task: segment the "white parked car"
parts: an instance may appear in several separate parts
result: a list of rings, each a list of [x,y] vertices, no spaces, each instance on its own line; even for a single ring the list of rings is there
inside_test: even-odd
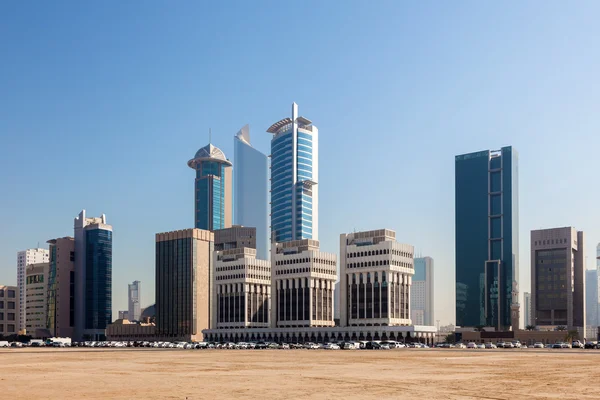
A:
[[[468,346],[466,346],[462,343],[457,343],[456,345],[455,343],[455,348],[459,348],[464,349]]]
[[[339,350],[340,348],[340,346],[334,343],[328,343],[323,346],[323,349],[330,350]]]
[[[544,348],[544,344],[540,342],[536,342],[533,346],[533,348]]]
[[[484,347],[487,349],[496,349],[497,347],[496,345],[490,342],[486,343],[485,343]]]
[[[477,344],[473,342],[469,342],[466,347],[469,349],[475,349],[477,348]]]
[[[485,345],[483,344],[477,344],[477,349],[485,349]]]

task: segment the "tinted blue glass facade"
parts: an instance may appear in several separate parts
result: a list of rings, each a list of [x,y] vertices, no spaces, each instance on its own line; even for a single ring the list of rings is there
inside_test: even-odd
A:
[[[264,259],[269,259],[268,199],[268,157],[246,143],[235,137],[234,142],[234,157],[235,167],[233,171],[234,175],[234,224],[256,228],[256,234],[257,258]]]
[[[85,329],[105,329],[112,320],[112,232],[107,230],[99,229],[85,230],[86,240],[85,254],[86,260],[85,266],[86,270],[85,295]]]
[[[510,147],[505,147],[498,151],[485,151],[457,156],[455,162],[455,211],[456,325],[461,326],[494,326],[500,329],[508,328],[511,324],[511,309],[513,284],[518,278],[518,161],[516,151]]]
[[[195,227],[199,229],[208,230],[225,229],[225,165],[219,162],[205,161],[200,163],[196,170],[195,193]]]
[[[291,125],[288,131],[278,133],[272,141],[271,188],[271,225],[277,242],[301,239],[313,239],[313,200],[312,183],[314,179],[313,172],[313,146],[313,135],[299,128],[295,140]],[[297,152],[294,158],[294,146]]]
[[[271,141],[271,228],[275,235],[275,240],[278,242],[289,241],[293,239],[292,204],[292,197],[294,194],[294,183],[293,134],[291,128],[288,132],[280,133]]]

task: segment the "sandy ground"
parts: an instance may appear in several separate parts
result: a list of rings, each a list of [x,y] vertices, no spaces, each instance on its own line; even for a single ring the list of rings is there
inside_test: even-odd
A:
[[[226,399],[250,398],[271,399],[343,399],[348,398],[435,399],[600,399],[600,350],[488,350],[404,349],[385,351],[265,350],[102,349],[0,349],[0,392],[3,398],[38,399]]]

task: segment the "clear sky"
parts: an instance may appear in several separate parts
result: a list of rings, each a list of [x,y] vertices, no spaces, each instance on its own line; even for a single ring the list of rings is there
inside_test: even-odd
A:
[[[507,2],[374,1],[214,2],[56,2],[1,2],[0,8],[0,284],[16,284],[16,252],[73,233],[73,218],[83,209],[95,216],[104,213],[114,228],[113,281],[113,314],[127,306],[127,282],[142,280],[142,304],[146,306],[154,301],[154,233],[193,227],[193,171],[185,164],[207,141],[210,127],[214,143],[233,159],[233,135],[248,122],[254,146],[268,153],[270,136],[265,130],[274,122],[290,115],[292,101],[320,130],[320,238],[322,250],[339,252],[339,233],[387,227],[396,230],[398,240],[415,245],[417,252],[436,259],[436,318],[443,324],[454,321],[454,155],[511,145],[520,152],[520,291],[529,291],[529,230],[572,225],[587,233],[588,267],[592,267],[596,245],[600,240],[599,205],[600,91],[600,4],[594,1],[571,3],[549,1]]]

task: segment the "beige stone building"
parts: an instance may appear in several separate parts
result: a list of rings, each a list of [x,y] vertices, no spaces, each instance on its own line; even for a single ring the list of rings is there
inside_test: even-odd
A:
[[[25,289],[26,315],[25,319],[26,323],[25,327],[27,335],[37,338],[49,337],[49,333],[46,328],[47,320],[47,297],[48,279],[49,263],[30,264],[26,268]]]
[[[395,232],[388,229],[373,230],[340,235],[340,284],[341,292],[340,322],[341,326],[382,326],[411,325],[410,308],[410,292],[414,267],[414,251],[413,246],[399,243],[395,240]]]
[[[20,307],[19,291],[18,286],[8,286],[0,285],[0,335],[6,336],[16,334],[18,334]]]
[[[48,240],[50,257],[48,274],[47,295],[47,321],[46,326],[52,336],[57,337],[73,337],[75,322],[75,275],[74,271],[75,265],[75,242],[73,237],[64,237],[55,239]]]
[[[156,335],[165,340],[199,341],[203,338],[201,330],[211,328],[211,292],[214,237],[212,232],[198,229],[188,229],[156,234],[156,259],[155,278],[156,292]]]
[[[106,333],[107,340],[112,341],[154,341],[159,339],[156,335],[156,326],[152,323],[133,323],[126,319],[120,319],[107,326]]]
[[[272,291],[271,312],[271,327],[276,328],[319,327],[334,326],[334,289],[337,276],[337,258],[335,254],[319,251],[319,241],[310,239],[303,239],[273,244],[271,258],[272,265],[271,272]]]
[[[212,311],[212,327],[219,329],[257,327],[270,327],[270,322],[269,314],[271,291],[271,266],[269,261],[256,259],[256,250],[252,248],[242,247],[228,250],[215,251],[214,256],[213,292]]]

